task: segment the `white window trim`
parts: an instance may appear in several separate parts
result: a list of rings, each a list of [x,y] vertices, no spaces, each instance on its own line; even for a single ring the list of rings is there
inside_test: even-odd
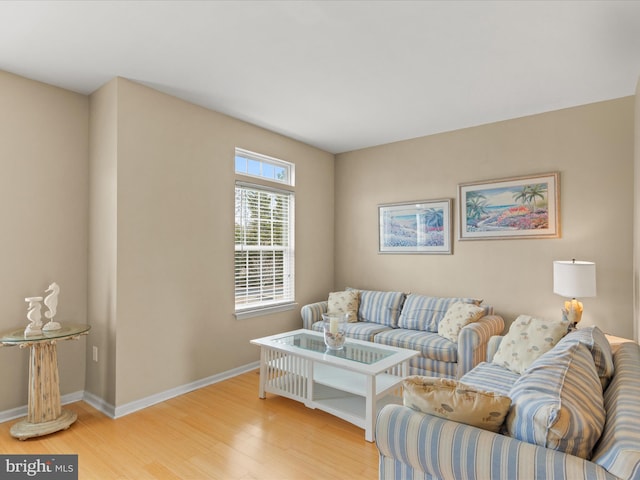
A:
[[[239,310],[234,313],[235,318],[239,320],[260,316],[292,310],[298,308],[298,303],[294,302],[288,303],[251,308],[252,309]]]

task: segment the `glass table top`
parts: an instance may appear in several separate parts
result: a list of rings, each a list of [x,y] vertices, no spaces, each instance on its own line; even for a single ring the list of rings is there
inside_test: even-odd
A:
[[[57,330],[47,331],[33,335],[25,336],[24,331],[27,325],[26,321],[24,326],[19,328],[0,333],[0,343],[7,344],[17,344],[29,342],[34,342],[58,339],[84,334],[90,330],[91,326],[86,324],[66,323],[61,323],[61,328]]]
[[[313,335],[305,333],[298,333],[288,336],[284,336],[273,340],[273,342],[289,345],[303,349],[353,361],[369,365],[373,364],[396,353],[375,345],[364,345],[351,343],[347,340],[343,348],[339,350],[332,350],[327,347],[322,336]]]

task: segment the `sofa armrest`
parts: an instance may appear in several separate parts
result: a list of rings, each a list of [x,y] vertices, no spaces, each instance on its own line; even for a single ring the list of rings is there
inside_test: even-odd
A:
[[[422,413],[400,405],[387,405],[379,413],[376,424],[376,444],[380,454],[379,479],[414,478],[429,478],[481,480],[505,480],[543,478],[550,479],[564,478],[616,479],[600,466],[580,458],[524,442],[499,434]],[[407,471],[406,465],[413,470]]]
[[[311,329],[311,326],[316,322],[322,320],[322,314],[327,312],[328,308],[328,301],[322,301],[303,306],[301,310],[301,315],[303,324],[303,328],[307,329]]]
[[[640,413],[640,405],[637,400],[640,390],[640,348],[638,344],[629,342],[621,345],[614,355],[614,376],[604,393],[604,400],[607,416],[604,430],[599,442],[593,452],[592,461],[602,466],[608,471],[621,478],[630,479],[640,479],[640,448],[638,440],[640,436],[640,427],[638,420]]]
[[[488,363],[492,362],[493,358],[499,347],[504,337],[505,336],[497,335],[491,337],[487,345],[486,360]]]
[[[458,337],[458,365],[456,374],[458,379],[481,362],[486,360],[487,352],[487,344],[492,336],[500,335],[504,329],[504,321],[502,317],[497,315],[487,315],[475,322],[469,324],[462,328]]]

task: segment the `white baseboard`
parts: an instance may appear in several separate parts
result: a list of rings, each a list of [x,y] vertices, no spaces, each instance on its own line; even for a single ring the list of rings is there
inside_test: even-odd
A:
[[[22,406],[0,412],[0,424],[17,418],[25,417],[28,413],[28,409],[27,405]],[[83,400],[86,393],[82,391],[78,391],[72,393],[61,396],[61,404],[63,405]]]
[[[184,385],[137,400],[117,407],[107,402],[103,399],[89,392],[83,391],[76,392],[62,396],[60,401],[64,405],[82,400],[109,417],[115,419],[175,397],[239,375],[255,369],[259,367],[259,362],[254,362],[249,364]],[[0,412],[0,423],[17,418],[23,417],[27,415],[27,405]]]
[[[150,406],[200,388],[231,378],[250,371],[259,367],[259,362],[253,362],[253,363],[240,367],[218,374],[184,385],[138,400],[116,407],[112,418],[118,418]]]
[[[115,418],[115,407],[107,402],[103,399],[89,392],[85,391],[83,400],[88,404],[97,410],[101,412],[107,416],[111,418]]]

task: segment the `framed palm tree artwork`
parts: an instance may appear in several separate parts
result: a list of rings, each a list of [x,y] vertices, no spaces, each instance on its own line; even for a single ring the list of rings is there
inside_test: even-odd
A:
[[[452,224],[451,220],[452,208],[452,199],[439,199],[379,205],[379,253],[430,254],[452,254]]]
[[[518,177],[487,181],[458,184],[459,223],[459,240],[522,238],[558,238],[560,234],[560,224],[559,199],[560,189],[558,172]]]

